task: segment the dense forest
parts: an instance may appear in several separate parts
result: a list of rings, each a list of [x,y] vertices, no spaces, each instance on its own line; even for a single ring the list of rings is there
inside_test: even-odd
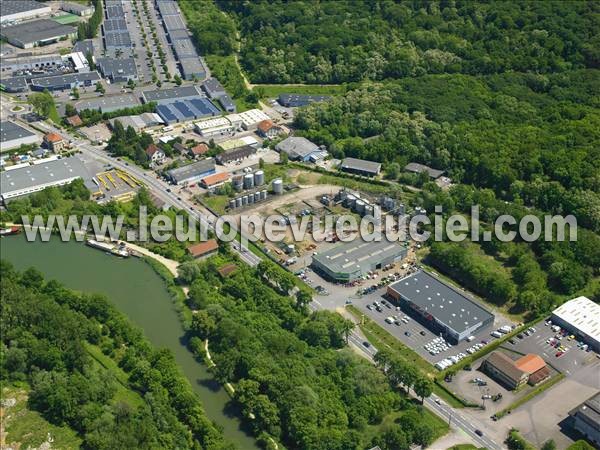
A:
[[[592,1],[567,2],[561,1],[508,1],[480,2],[453,0],[437,1],[418,0],[398,2],[389,0],[344,2],[309,0],[285,1],[279,0],[259,1],[217,0],[218,6],[233,16],[241,33],[241,63],[253,83],[337,83],[387,79],[446,73],[491,74],[511,71],[545,73],[600,66],[600,4]],[[229,54],[234,48],[231,42],[230,25],[219,34],[214,28],[227,20],[213,13],[209,19],[219,19],[212,24],[207,20],[200,22],[214,32],[201,40],[201,49],[208,53]]]
[[[408,161],[420,162],[445,171],[454,181],[492,189],[500,198],[521,204],[532,205],[553,213],[576,215],[580,224],[593,230],[600,231],[600,119],[600,70],[582,70],[550,75],[506,74],[478,77],[463,75],[435,75],[384,83],[365,84],[327,103],[314,104],[298,112],[295,122],[302,134],[320,144],[325,144],[336,158],[350,156],[385,162],[389,177],[394,178]]]
[[[232,261],[225,248],[224,253],[203,263],[190,262],[183,266],[185,282],[191,281],[190,298],[193,308],[198,310],[192,319],[190,347],[199,355],[204,355],[204,339],[208,339],[217,379],[232,382],[235,389],[235,398],[261,442],[268,444],[272,438],[283,443],[287,448],[325,450],[355,449],[378,445],[384,450],[408,450],[410,443],[427,444],[445,430],[445,425],[404,394],[404,390],[412,386],[420,397],[431,394],[431,382],[413,368],[392,360],[383,351],[378,362],[382,371],[356,355],[346,347],[346,337],[353,325],[338,314],[326,311],[308,313],[306,306],[307,297],[301,292],[290,297],[284,292],[294,284],[273,263],[263,262],[255,269],[240,265],[235,273],[224,278],[219,275],[218,268]],[[380,425],[385,417],[396,417],[389,425]]]
[[[30,269],[19,273],[7,262],[1,261],[0,333],[1,337],[0,376],[2,383],[26,383],[29,387],[29,408],[39,412],[52,424],[69,426],[81,436],[83,449],[165,448],[228,449],[232,448],[205,415],[200,402],[168,351],[154,349],[137,329],[102,296],[71,291],[54,281],[46,281],[36,269]]]

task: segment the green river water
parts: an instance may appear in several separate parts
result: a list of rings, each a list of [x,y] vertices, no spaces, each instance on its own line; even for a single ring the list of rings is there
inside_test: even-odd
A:
[[[183,341],[184,332],[163,281],[148,264],[135,258],[121,259],[76,242],[64,243],[54,237],[48,243],[36,242],[26,242],[23,235],[0,238],[0,257],[9,261],[18,269],[22,270],[32,266],[38,269],[49,279],[55,279],[76,290],[103,293],[144,332],[155,347],[166,347],[172,351],[177,362],[201,399],[207,416],[223,428],[226,438],[242,449],[258,449],[254,439],[242,430],[237,411],[228,406],[229,397],[222,387],[216,382],[203,364],[197,361],[187,349]]]

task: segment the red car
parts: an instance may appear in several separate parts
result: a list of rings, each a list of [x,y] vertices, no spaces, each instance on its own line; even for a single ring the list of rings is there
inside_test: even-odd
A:
[[[564,353],[565,352],[560,351],[556,353],[555,356],[558,357],[562,356]]]

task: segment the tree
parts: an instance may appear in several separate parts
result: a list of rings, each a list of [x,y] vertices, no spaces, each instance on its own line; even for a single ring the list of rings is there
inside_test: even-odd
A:
[[[135,88],[136,84],[134,80],[133,79],[129,79],[127,83],[127,86],[128,88],[133,90]]]
[[[554,440],[550,439],[549,439],[542,445],[541,450],[556,450],[556,448],[557,448],[555,443]]]
[[[97,82],[95,86],[95,92],[97,92],[101,94],[105,94],[105,89],[101,82]]]
[[[45,91],[41,93],[34,93],[29,95],[28,98],[29,101],[33,107],[35,113],[45,118],[49,117],[53,109],[55,109],[55,105],[54,100],[52,96],[48,91]]]
[[[178,73],[174,75],[173,80],[177,86],[180,86],[182,84],[182,80]]]
[[[280,157],[280,164],[285,165],[287,165],[289,159],[287,153],[281,151],[279,155]]]
[[[433,389],[433,383],[429,379],[424,377],[419,377],[416,381],[414,385],[414,390],[417,396],[421,397],[421,403],[423,403],[425,397],[429,397],[432,393]]]
[[[67,117],[71,117],[72,116],[77,115],[77,112],[73,105],[69,103],[68,102],[65,106],[65,114]]]
[[[71,94],[74,98],[75,99],[79,99],[80,97],[79,90],[75,87],[74,87],[71,92]]]
[[[205,339],[209,338],[216,329],[217,328],[217,324],[213,318],[209,314],[206,310],[200,310],[193,315],[192,320],[191,329],[198,334],[201,338]]]

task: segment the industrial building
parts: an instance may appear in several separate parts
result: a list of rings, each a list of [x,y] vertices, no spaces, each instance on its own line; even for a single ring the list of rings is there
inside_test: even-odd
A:
[[[217,99],[222,96],[227,94],[224,88],[219,81],[215,78],[209,78],[202,84],[202,88],[205,92],[208,97],[212,99]]]
[[[553,311],[551,319],[554,324],[566,329],[583,341],[596,351],[600,351],[600,305],[586,297],[581,296],[568,301]]]
[[[237,109],[235,104],[229,95],[226,94],[218,98],[218,101],[222,107],[225,111],[231,113],[235,113]]]
[[[2,196],[2,200],[5,202],[11,199],[37,192],[49,187],[54,186],[66,185],[79,178],[83,179],[87,185],[91,187],[91,177],[81,160],[76,157],[69,157],[41,163],[36,165],[27,166],[12,170],[0,173],[0,183]]]
[[[76,73],[60,75],[55,75],[36,78],[31,80],[31,88],[38,91],[49,90],[49,91],[62,90],[69,90],[74,88],[89,87],[94,85],[102,79],[96,71],[85,73]]]
[[[191,80],[195,78],[202,79],[206,77],[206,69],[199,57],[200,56],[191,57],[179,60],[180,68],[181,66],[182,75],[185,80]]]
[[[63,66],[63,59],[60,54],[37,55],[32,55],[28,54],[27,56],[23,56],[19,55],[13,58],[2,58],[1,65],[1,69],[2,73],[10,73],[27,70],[30,71],[48,71],[57,70]]]
[[[314,270],[326,278],[336,282],[347,282],[356,280],[366,276],[368,272],[379,269],[386,265],[396,262],[406,257],[407,249],[397,243],[384,240],[377,242],[366,242],[361,239],[357,239],[353,241],[340,244],[329,250],[313,255],[312,260],[312,266]]]
[[[419,174],[426,171],[430,178],[435,179],[439,178],[440,176],[444,174],[444,170],[438,170],[422,164],[413,162],[406,165],[404,169],[409,172]]]
[[[218,244],[215,239],[211,239],[206,241],[195,244],[191,246],[187,249],[191,256],[195,258],[202,258],[207,256],[217,251],[218,249]]]
[[[216,157],[217,162],[222,165],[228,163],[232,161],[241,160],[253,155],[257,152],[256,148],[247,145],[229,150],[228,150],[220,154]]]
[[[103,113],[110,112],[127,108],[139,106],[140,102],[136,96],[132,94],[119,94],[117,95],[100,97],[78,101],[74,106],[78,112],[85,110],[97,110]]]
[[[259,146],[259,142],[252,136],[242,136],[242,137],[221,142],[219,145],[223,150],[229,150],[245,146],[250,146],[256,148]]]
[[[63,2],[60,7],[63,11],[80,16],[91,16],[94,12],[94,7],[91,5],[86,5],[77,3]]]
[[[47,15],[50,15],[52,11],[50,6],[43,3],[31,0],[2,0],[0,20],[0,23],[5,23],[19,21]]]
[[[292,136],[285,139],[277,144],[274,148],[279,152],[285,152],[290,160],[297,160],[307,162],[319,159],[323,152],[317,145],[305,138]]]
[[[331,96],[321,95],[310,95],[288,94],[280,94],[278,97],[278,101],[282,106],[287,107],[299,107],[308,105],[312,103],[319,102],[327,101],[331,99]]]
[[[143,91],[142,96],[144,103],[154,102],[158,104],[166,104],[181,100],[201,99],[205,97],[196,86],[180,86],[182,87],[177,87],[157,90]]]
[[[363,176],[373,177],[379,175],[381,168],[381,164],[374,162],[360,159],[352,158],[345,158],[340,165],[340,170],[346,172],[355,174]]]
[[[448,341],[456,343],[465,339],[481,329],[493,324],[495,316],[463,293],[443,281],[436,276],[423,270],[420,270],[388,286],[387,295],[407,310],[414,312],[422,321],[430,329],[436,334],[442,334]]]
[[[271,119],[268,115],[261,110],[257,109],[251,109],[240,113],[228,115],[228,118],[234,123],[240,123],[243,129],[248,130],[255,129],[258,124],[264,120]]]
[[[214,118],[201,121],[195,123],[195,129],[201,136],[206,137],[221,135],[231,134],[235,129],[230,120],[225,117],[218,117]]]
[[[216,173],[203,178],[199,181],[201,186],[207,189],[211,189],[222,185],[231,180],[231,177],[228,172],[219,172],[221,173]]]
[[[210,158],[177,168],[169,170],[167,174],[173,183],[178,184],[194,183],[199,181],[203,178],[216,172],[214,159]]]
[[[29,86],[27,80],[25,76],[18,77],[14,77],[6,78],[1,79],[0,83],[0,87],[6,92],[11,93],[18,93],[25,92],[29,90]]]
[[[38,135],[19,125],[10,121],[0,121],[0,152],[4,152],[22,146],[20,145],[38,144],[41,140]]]
[[[125,129],[131,126],[136,132],[139,132],[152,127],[165,124],[157,113],[143,113],[139,115],[121,116],[117,118],[111,119],[111,123],[114,127],[114,122],[118,120],[122,124]]]
[[[165,104],[159,104],[156,108],[156,112],[164,122],[169,124],[195,120],[212,116],[216,116],[220,114],[220,110],[207,99],[205,98],[197,98],[190,100],[183,100]]]
[[[110,79],[111,82],[128,82],[129,80],[138,81],[138,75],[134,57],[132,58],[118,59],[109,57],[103,57],[97,59],[96,63],[101,74],[106,78]]]
[[[161,15],[161,16],[174,15],[179,15],[179,11],[177,7],[177,3],[172,0],[157,0],[156,3],[157,6]]]
[[[42,46],[57,42],[62,38],[72,38],[76,36],[77,32],[76,28],[68,25],[62,25],[55,21],[47,19],[41,19],[22,23],[15,25],[0,28],[0,34],[2,38],[7,40],[11,44],[18,47],[26,49],[32,48],[36,46]]]
[[[510,389],[515,389],[527,383],[531,385],[535,385],[547,379],[551,373],[544,360],[538,355],[532,354],[528,354],[514,360],[504,353],[500,351],[493,351],[482,364],[482,370],[492,377]]]
[[[589,441],[598,448],[600,448],[600,392],[594,395],[569,412],[569,416],[572,418],[571,426],[585,437]]]

